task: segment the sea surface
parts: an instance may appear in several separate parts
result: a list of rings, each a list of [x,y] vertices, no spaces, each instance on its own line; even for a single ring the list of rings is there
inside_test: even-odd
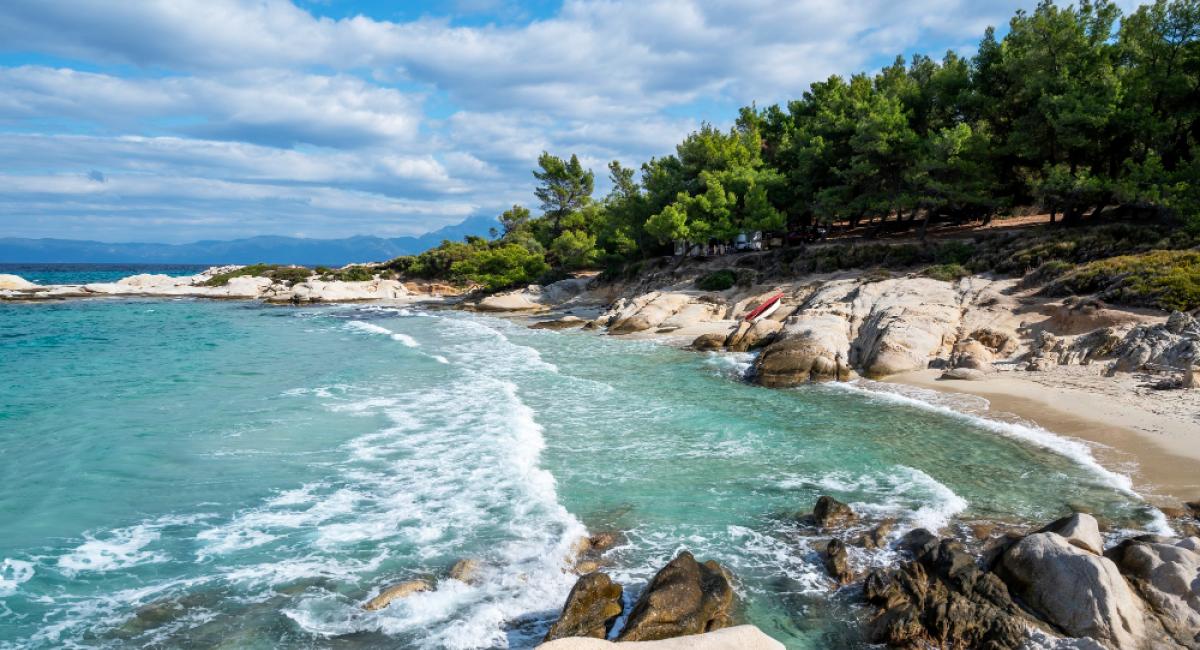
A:
[[[187,276],[196,274],[209,267],[204,265],[171,264],[167,265],[156,264],[82,263],[0,263],[0,274],[16,274],[35,284],[78,284],[112,282],[128,276],[145,273],[163,274],[173,276]]]
[[[899,518],[899,531],[979,520],[1042,523],[1080,506],[1123,528],[1154,530],[1162,516],[1129,489],[1128,478],[1096,465],[1087,446],[1023,424],[978,418],[982,404],[866,383],[768,390],[741,381],[750,356],[689,353],[654,343],[592,334],[530,330],[519,323],[463,312],[370,306],[275,307],[227,301],[101,299],[0,305],[0,620],[0,648],[125,647],[214,648],[529,648],[545,633],[575,579],[564,570],[571,545],[584,531],[623,530],[623,543],[604,558],[631,600],[653,572],[683,548],[728,566],[736,576],[738,615],[794,648],[861,648],[851,594],[834,592],[795,517],[827,493],[872,516]],[[438,585],[374,613],[360,605],[386,585],[421,577]],[[447,568],[464,557],[483,561],[477,584],[446,579]],[[888,552],[851,551],[863,567],[889,562]]]

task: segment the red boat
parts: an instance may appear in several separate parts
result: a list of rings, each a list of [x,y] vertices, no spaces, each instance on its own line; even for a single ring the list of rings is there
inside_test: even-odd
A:
[[[748,322],[752,322],[762,317],[768,316],[778,308],[779,302],[785,294],[777,293],[766,300],[745,316],[744,320]]]

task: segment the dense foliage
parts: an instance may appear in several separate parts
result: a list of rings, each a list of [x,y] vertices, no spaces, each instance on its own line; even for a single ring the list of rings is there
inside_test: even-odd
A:
[[[207,280],[204,284],[208,286],[226,286],[232,278],[246,276],[265,277],[274,281],[290,285],[307,280],[311,276],[312,272],[306,268],[298,266],[291,266],[271,264],[256,264],[241,267],[215,275]]]
[[[1069,225],[1108,209],[1132,219],[1171,225],[1181,232],[1200,233],[1200,0],[1158,0],[1124,17],[1110,0],[1087,0],[1065,7],[1043,0],[1032,12],[1017,11],[1002,39],[989,27],[972,59],[949,52],[939,61],[926,56],[901,59],[874,75],[835,76],[813,84],[798,100],[762,109],[747,106],[728,132],[707,124],[684,139],[672,155],[651,159],[636,170],[611,162],[608,171],[612,189],[605,197],[593,198],[594,176],[574,155],[567,160],[544,152],[535,171],[540,216],[519,205],[499,216],[503,231],[494,241],[449,242],[418,256],[393,260],[391,269],[419,277],[453,278],[497,289],[537,280],[548,266],[560,272],[599,266],[614,270],[640,259],[673,251],[680,241],[691,247],[732,241],[741,232],[803,233],[818,225],[867,226],[870,233],[913,228],[923,236],[929,222],[985,221],[1019,206],[1039,206]],[[950,278],[979,260],[941,259],[938,252],[914,246],[874,250],[862,246],[853,252],[899,264],[931,261],[941,266],[932,273]],[[824,259],[816,248],[807,265],[816,270],[846,267],[846,259]],[[1029,270],[1054,257],[1023,260]]]

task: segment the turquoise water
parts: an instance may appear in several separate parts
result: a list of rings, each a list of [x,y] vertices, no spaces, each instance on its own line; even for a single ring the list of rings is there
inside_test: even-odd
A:
[[[201,265],[122,264],[118,263],[103,264],[51,263],[12,264],[0,263],[0,274],[13,274],[18,275],[31,282],[44,285],[55,284],[78,284],[112,282],[131,275],[146,273],[163,274],[173,276],[185,276],[197,274],[208,267]]]
[[[455,648],[530,647],[540,638],[574,581],[563,565],[571,543],[585,530],[623,530],[625,542],[605,557],[615,578],[634,589],[682,547],[729,565],[737,577],[739,615],[795,648],[859,647],[848,597],[834,595],[793,516],[827,493],[873,515],[900,517],[902,530],[966,519],[1045,521],[1081,504],[1120,526],[1151,527],[1154,515],[1118,476],[1094,465],[1085,447],[1021,425],[981,421],[941,405],[864,386],[822,386],[784,391],[761,389],[738,381],[749,357],[686,353],[656,344],[587,334],[529,330],[516,323],[459,312],[362,306],[287,308],[235,302],[107,300],[0,305],[0,565],[0,647]],[[437,581],[437,588],[368,614],[359,605],[379,588],[416,577]],[[482,559],[482,578],[472,585],[444,578],[449,565],[465,557]],[[887,553],[855,552],[860,567],[887,561]]]

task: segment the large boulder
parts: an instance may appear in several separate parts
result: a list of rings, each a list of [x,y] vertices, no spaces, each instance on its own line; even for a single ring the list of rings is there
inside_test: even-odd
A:
[[[782,335],[764,349],[754,363],[754,376],[757,382],[767,387],[788,387],[814,381],[845,381],[851,378],[851,368],[847,360],[849,344],[846,334],[845,322],[833,314],[805,319],[803,326],[795,324],[786,326]]]
[[[996,570],[1007,585],[1010,591],[1042,618],[1073,637],[1088,637],[1112,648],[1140,648],[1147,638],[1146,613],[1140,601],[1113,562],[1072,544],[1054,531],[1029,535],[1012,546],[1000,558]]]
[[[784,645],[773,639],[753,625],[741,625],[692,636],[637,643],[638,650],[784,650]],[[538,650],[620,650],[621,644],[594,638],[572,637],[557,640],[538,646]]]
[[[550,628],[545,638],[545,642],[570,637],[589,637],[602,639],[606,637],[615,620],[623,612],[622,599],[623,588],[618,584],[612,582],[607,574],[592,572],[579,578],[569,594],[559,618]]]
[[[1120,571],[1132,584],[1169,635],[1178,643],[1188,648],[1200,648],[1200,539],[1192,537],[1177,541],[1151,541],[1127,540],[1111,550],[1108,555],[1115,561]]]
[[[700,564],[689,551],[683,551],[656,574],[641,594],[618,638],[619,641],[649,641],[703,633],[729,626],[734,592],[730,574],[713,559]]]
[[[980,648],[990,650],[1005,650],[1023,647],[1027,632],[1037,623],[1029,618],[1013,600],[1003,582],[994,574],[982,570],[959,542],[949,539],[938,540],[930,532],[923,531],[905,538],[905,544],[915,558],[895,568],[872,570],[864,584],[864,597],[875,610],[867,630],[871,641],[896,647]]]

